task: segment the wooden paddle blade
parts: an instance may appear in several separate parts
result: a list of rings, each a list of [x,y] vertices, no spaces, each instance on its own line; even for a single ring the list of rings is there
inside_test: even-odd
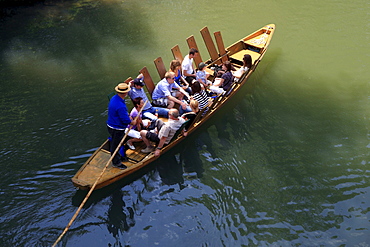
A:
[[[171,49],[171,50],[174,57],[174,59],[176,59],[180,61],[181,63],[183,59],[182,53],[181,55],[180,49],[178,45],[177,45],[175,46]]]
[[[209,27],[204,27],[204,28],[200,30],[200,32],[202,36],[208,51],[210,55],[212,61],[216,60],[219,56],[209,31],[208,28]]]
[[[130,77],[128,77],[124,82],[128,84],[130,84],[130,83],[133,79]]]
[[[150,75],[148,70],[147,67],[144,67],[139,71],[142,75],[143,73],[144,78],[144,82],[148,92],[149,92],[150,96],[151,96],[154,90],[155,86],[151,76]]]
[[[201,57],[201,55],[197,46],[194,36],[193,35],[189,37],[188,36],[187,41],[189,49],[194,48],[198,50],[198,57],[197,55],[194,59],[194,61],[196,65],[195,67],[197,68],[199,64],[199,63],[203,61]]]
[[[218,48],[219,54],[222,58],[221,58],[223,63],[224,62],[228,60],[227,52],[225,48],[221,33],[220,31],[216,31],[218,32],[214,32],[214,35],[216,42]]]
[[[162,58],[160,57],[158,57],[158,58],[154,60],[154,63],[156,67],[158,73],[160,77],[160,79],[163,79],[165,76],[165,74],[167,71],[163,62]]]

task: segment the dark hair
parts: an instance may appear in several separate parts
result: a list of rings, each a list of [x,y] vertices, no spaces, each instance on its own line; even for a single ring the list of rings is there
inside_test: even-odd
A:
[[[201,92],[201,86],[199,81],[195,80],[194,80],[191,86],[192,91],[192,95],[193,94]]]
[[[225,65],[225,66],[227,70],[227,71],[231,71],[232,70],[232,66],[230,61],[225,61],[223,65]]]
[[[249,54],[245,54],[243,58],[243,66],[249,68],[249,70],[252,66],[252,59],[250,55]]]
[[[189,51],[189,56],[190,54],[195,55],[193,54],[200,52],[195,48],[191,48]]]
[[[143,100],[143,98],[141,97],[136,97],[138,98],[134,98],[132,101],[135,108],[140,105],[141,100]]]

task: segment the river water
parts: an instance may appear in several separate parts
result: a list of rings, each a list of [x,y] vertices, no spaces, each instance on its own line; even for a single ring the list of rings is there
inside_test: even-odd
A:
[[[364,0],[298,1],[265,1],[247,2],[243,0],[219,1],[110,1],[77,1],[53,2],[14,10],[1,22],[0,67],[0,125],[1,207],[0,246],[51,246],[62,232],[86,194],[73,188],[70,178],[108,135],[105,127],[107,96],[118,82],[135,75],[146,65],[155,81],[159,80],[153,62],[160,55],[167,66],[172,58],[170,48],[178,43],[183,54],[187,49],[185,38],[194,34],[203,58],[209,58],[198,30],[207,25],[211,32],[221,31],[226,46],[267,24],[276,23],[276,32],[266,55],[244,89],[219,113],[197,132],[190,136],[179,146],[142,171],[107,188],[94,192],[73,224],[57,246],[370,246],[370,184],[369,79],[370,49],[369,2]]]

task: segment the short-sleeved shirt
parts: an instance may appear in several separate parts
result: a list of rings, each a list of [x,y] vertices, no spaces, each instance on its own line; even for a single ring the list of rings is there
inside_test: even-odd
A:
[[[206,72],[202,70],[201,71],[197,71],[196,74],[196,80],[200,81],[199,80],[199,79],[202,80],[203,83],[207,84],[207,81]]]
[[[166,137],[165,145],[166,144],[168,144],[171,140],[173,136],[174,136],[176,132],[181,126],[185,121],[182,117],[179,117],[178,120],[169,119],[168,122],[165,123],[160,130],[158,134],[158,138],[161,139],[162,137]]]
[[[152,107],[151,103],[150,102],[147,97],[147,96],[143,88],[139,89],[135,88],[136,87],[131,87],[131,89],[128,93],[129,96],[132,100],[138,97],[141,97],[145,103],[147,101],[146,105],[144,107],[144,111]]]
[[[137,109],[135,107],[131,110],[130,115],[132,119],[135,119],[137,117],[138,113]],[[136,120],[138,120],[142,118],[142,113],[140,113],[140,117]],[[132,126],[132,129],[134,130],[136,129],[136,125]],[[128,125],[127,127],[129,127]]]
[[[180,88],[178,84],[176,83],[169,83],[166,78],[164,78],[157,84],[152,94],[152,99],[154,100],[162,98],[165,98],[171,95],[171,92],[173,88]]]
[[[227,91],[231,86],[233,82],[234,77],[230,71],[227,71],[227,72],[223,74],[221,78],[224,79],[224,80],[221,87],[223,88],[223,90]]]
[[[185,75],[184,72],[184,70],[186,70],[188,74],[193,74],[194,71],[193,66],[193,58],[191,58],[190,60],[189,55],[186,55],[182,62],[182,74]]]
[[[108,118],[107,123],[108,127],[119,130],[124,130],[127,126],[127,125],[131,123],[131,120],[128,113],[126,105],[125,100],[116,94],[111,99],[108,108]]]
[[[203,108],[208,106],[209,99],[205,91],[203,90],[202,90],[198,93],[193,94],[193,98],[197,101],[198,101],[199,105],[199,109],[202,110]]]

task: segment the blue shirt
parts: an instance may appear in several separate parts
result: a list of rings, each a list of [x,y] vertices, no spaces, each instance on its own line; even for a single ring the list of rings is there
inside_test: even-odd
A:
[[[171,92],[173,88],[180,88],[178,84],[174,83],[169,84],[166,78],[164,78],[157,84],[152,94],[152,98],[153,100],[161,98],[165,98],[171,95]]]
[[[131,120],[129,116],[125,102],[121,97],[116,94],[111,99],[108,108],[108,116],[107,125],[111,128],[120,130],[124,130],[127,126],[127,125],[131,123]]]
[[[146,94],[143,88],[139,89],[138,89],[135,87],[131,87],[131,89],[128,93],[129,96],[132,100],[138,97],[141,97],[145,103],[147,100],[146,106],[145,104],[143,111],[147,110],[152,107],[152,106],[149,100],[148,99]]]
[[[199,79],[203,81],[203,83],[207,84],[206,72],[202,70],[201,71],[197,71],[196,74],[196,80],[200,80]]]

